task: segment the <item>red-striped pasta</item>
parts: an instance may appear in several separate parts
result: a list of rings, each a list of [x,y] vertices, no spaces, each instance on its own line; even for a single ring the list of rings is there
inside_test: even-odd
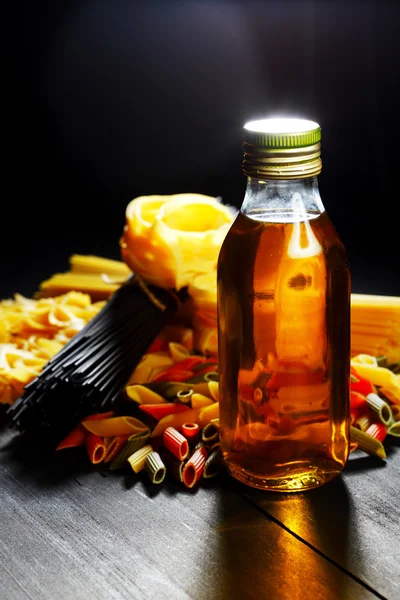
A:
[[[165,447],[175,456],[181,461],[187,457],[189,453],[189,447],[187,439],[176,429],[171,426],[166,428],[163,434],[163,442]]]
[[[208,455],[207,451],[205,447],[201,447],[197,449],[186,463],[183,470],[182,478],[183,482],[186,487],[191,488],[197,483],[201,476],[203,472],[205,463]]]
[[[103,461],[106,453],[106,449],[103,438],[97,435],[90,433],[88,433],[86,437],[86,447],[89,458],[92,464],[97,464]]]
[[[366,433],[370,435],[374,438],[381,442],[386,438],[387,432],[387,427],[384,423],[380,422],[378,423],[374,423],[370,425],[366,431]]]
[[[181,428],[181,432],[184,437],[191,443],[193,444],[197,442],[199,438],[200,433],[200,429],[198,424],[196,423],[184,423]]]
[[[168,402],[168,403],[148,405],[140,405],[139,409],[148,414],[157,420],[159,420],[167,415],[179,413],[189,410],[189,407],[183,404],[179,403],[174,403]]]
[[[112,438],[108,446],[106,446],[106,452],[104,460],[105,463],[108,463],[114,460],[120,450],[128,439],[130,437],[127,435],[122,435],[120,436],[116,436]]]

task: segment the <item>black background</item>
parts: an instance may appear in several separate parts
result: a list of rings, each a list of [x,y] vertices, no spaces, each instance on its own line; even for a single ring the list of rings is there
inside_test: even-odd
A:
[[[246,121],[279,113],[309,118],[320,122],[323,134],[320,188],[323,202],[346,247],[352,268],[353,292],[400,294],[399,241],[399,104],[397,86],[400,53],[399,10],[396,1],[330,1],[326,0],[137,2],[124,0],[22,2],[16,0],[3,3],[7,66],[3,72],[3,188],[0,238],[2,263],[0,298],[18,291],[30,296],[40,281],[68,267],[68,257],[74,253],[89,253],[119,258],[118,242],[128,201],[139,195],[196,192],[222,197],[226,203],[241,205],[246,181],[241,172],[242,149],[241,144],[242,126]]]

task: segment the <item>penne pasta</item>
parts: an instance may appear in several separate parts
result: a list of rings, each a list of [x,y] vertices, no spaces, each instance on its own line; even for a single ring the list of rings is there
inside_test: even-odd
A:
[[[203,473],[203,477],[207,479],[215,476],[222,470],[223,464],[222,453],[219,446],[210,452],[210,454],[206,460],[204,467]]]
[[[208,397],[198,393],[194,393],[191,397],[191,404],[192,408],[200,408],[214,404],[214,400]]]
[[[154,391],[143,385],[136,384],[126,386],[125,391],[128,397],[132,400],[136,402],[140,405],[158,404],[157,405],[167,402],[165,398]]]
[[[200,428],[204,428],[212,419],[219,417],[219,403],[215,402],[214,404],[205,407],[201,409],[196,422],[199,424]]]
[[[177,400],[181,403],[185,404],[189,404],[191,401],[193,394],[193,389],[186,389],[182,390],[179,390],[176,396]]]
[[[372,393],[367,396],[366,401],[369,409],[371,409],[379,418],[381,422],[387,425],[393,421],[393,416],[392,411],[390,405],[376,394]]]
[[[152,446],[148,444],[148,445],[144,446],[136,451],[131,455],[127,459],[132,469],[135,473],[139,473],[143,470],[146,458],[149,454],[153,452]]]
[[[168,401],[172,401],[176,399],[179,392],[182,391],[189,391],[193,389],[193,386],[190,384],[182,382],[150,382],[145,384],[145,387],[153,391],[154,391]]]
[[[219,425],[210,422],[203,428],[201,436],[202,441],[206,444],[214,444],[214,443],[219,441]]]
[[[173,427],[171,426],[166,428],[163,434],[163,442],[165,447],[177,458],[182,461],[188,457],[189,451],[189,447],[187,439],[178,431]]]
[[[183,369],[179,369],[171,367],[171,368],[161,372],[151,377],[151,382],[185,382],[189,380],[193,375],[192,371]]]
[[[399,437],[400,437],[400,421],[396,421],[390,425],[387,431],[388,434],[392,436]]]
[[[103,461],[106,453],[106,448],[103,439],[99,436],[88,432],[85,439],[86,447],[89,458],[92,464],[98,464]]]
[[[56,451],[63,449],[81,446],[85,444],[85,440],[87,432],[85,428],[80,423],[62,440],[56,448]],[[85,418],[85,420],[98,420],[112,417],[114,412],[110,411],[111,412],[90,415]]]
[[[124,445],[120,449],[110,466],[110,470],[114,470],[124,468],[127,464],[129,456],[130,456],[145,445],[147,443],[149,435],[149,431],[144,432],[140,432],[129,436]]]
[[[370,426],[373,422],[369,414],[364,414],[356,419],[354,425],[354,426],[358,427],[361,431],[365,432]]]
[[[117,455],[128,439],[129,437],[127,434],[122,436],[116,436],[112,438],[108,445],[106,443],[106,453],[104,459],[104,463],[109,463],[113,461]]]
[[[186,347],[179,343],[175,342],[169,342],[168,347],[170,355],[174,363],[177,363],[181,361],[190,356],[190,352],[189,351]]]
[[[72,430],[58,445],[55,450],[58,451],[64,449],[82,446],[85,442],[87,431],[80,424]]]
[[[183,423],[187,422],[196,421],[199,414],[199,409],[191,409],[183,413],[173,415],[169,415],[161,419],[153,430],[150,435],[151,438],[157,437],[163,435],[166,428],[170,426],[174,427],[179,430],[183,424]]]
[[[360,376],[365,378],[373,384],[382,387],[398,387],[399,383],[394,373],[388,369],[383,367],[377,367],[372,365],[366,364],[357,363],[353,364],[353,361],[350,362]]]
[[[387,427],[384,423],[380,422],[381,423],[372,423],[368,428],[365,433],[380,441],[381,442],[386,438],[387,432]]]
[[[144,469],[149,476],[150,480],[153,484],[160,484],[164,480],[166,473],[166,468],[159,454],[153,451],[147,454],[144,464]]]
[[[219,383],[216,381],[208,381],[208,387],[211,395],[213,399],[217,402],[219,401]]]
[[[208,455],[206,448],[204,446],[197,448],[185,465],[183,469],[182,480],[186,487],[191,488],[197,483],[201,476],[203,472],[205,463]]]
[[[86,420],[82,421],[82,426],[90,432],[100,436],[109,436],[130,435],[144,431],[148,431],[148,427],[138,419],[128,416],[120,416],[118,417],[113,417],[96,421]]]
[[[382,444],[379,440],[364,432],[352,426],[350,428],[350,433],[351,441],[356,444],[359,449],[371,455],[374,455],[382,459],[386,459],[386,453],[384,448]]]
[[[183,404],[177,403],[166,402],[162,404],[140,405],[140,409],[147,414],[153,417],[154,419],[159,420],[164,417],[168,415],[173,414],[184,412],[189,410],[189,407]]]
[[[196,423],[184,423],[181,428],[181,432],[191,444],[195,444],[198,441],[200,433],[200,429],[198,424]]]

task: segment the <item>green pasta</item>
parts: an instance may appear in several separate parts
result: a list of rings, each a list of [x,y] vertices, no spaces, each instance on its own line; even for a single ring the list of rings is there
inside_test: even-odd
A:
[[[391,408],[389,404],[384,400],[374,393],[369,393],[366,398],[367,404],[370,409],[375,412],[383,424],[387,425],[393,421],[393,417]]]
[[[144,464],[144,468],[150,479],[153,484],[160,484],[164,480],[166,473],[166,468],[160,456],[157,452],[152,451],[146,456]]]
[[[176,397],[181,403],[188,404],[193,394],[193,390],[194,389],[191,388],[187,389],[183,389],[178,391],[176,395]]]
[[[221,471],[223,464],[222,457],[222,453],[220,447],[218,447],[210,453],[205,463],[203,474],[203,478],[210,478],[215,476]]]
[[[386,458],[386,453],[384,448],[381,442],[367,433],[360,430],[352,426],[350,428],[350,437],[352,442],[356,443],[359,449],[371,455],[375,455],[382,459]]]
[[[143,447],[146,443],[149,437],[149,431],[145,432],[141,432],[131,435],[122,447],[113,461],[110,465],[110,470],[113,470],[123,468],[127,466],[128,458],[138,450]]]
[[[387,431],[388,435],[391,435],[395,437],[400,437],[400,421],[394,421],[390,426]]]
[[[170,401],[174,400],[177,396],[178,392],[182,391],[186,391],[192,389],[192,385],[190,383],[180,382],[150,382],[142,385],[164,397],[165,399]]]
[[[358,418],[355,422],[355,423],[361,431],[365,432],[372,423],[372,421],[369,415],[362,415],[362,416]]]
[[[218,441],[219,439],[219,425],[210,422],[203,428],[201,436],[203,442],[207,444],[212,444]]]

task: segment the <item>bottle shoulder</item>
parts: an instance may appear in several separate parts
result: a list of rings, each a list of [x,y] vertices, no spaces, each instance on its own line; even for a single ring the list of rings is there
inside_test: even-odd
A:
[[[266,261],[279,254],[281,256],[288,252],[294,257],[302,257],[311,256],[315,252],[320,252],[331,257],[335,257],[334,261],[338,269],[340,264],[348,269],[348,263],[345,247],[326,211],[318,214],[309,213],[307,220],[295,221],[281,217],[276,213],[273,220],[266,219],[264,214],[262,219],[251,217],[240,212],[237,216],[226,236],[220,252],[219,265],[228,261],[232,266],[235,256],[239,264],[243,261],[243,257],[256,253],[262,253],[265,257]]]

